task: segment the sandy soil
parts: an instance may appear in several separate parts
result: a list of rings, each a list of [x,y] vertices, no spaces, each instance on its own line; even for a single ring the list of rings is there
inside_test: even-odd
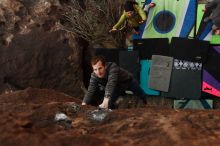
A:
[[[120,109],[109,111],[97,110],[96,107],[86,106],[80,106],[80,100],[52,90],[27,88],[28,89],[7,94],[0,95],[0,146],[53,146],[62,146],[66,145],[71,146],[123,146],[144,146],[148,145],[157,146],[172,146],[170,145],[181,146],[216,145],[220,145],[220,114],[219,110],[176,110],[165,108],[148,106],[144,108],[126,109]],[[55,116],[60,113],[66,114],[67,119],[55,120]]]

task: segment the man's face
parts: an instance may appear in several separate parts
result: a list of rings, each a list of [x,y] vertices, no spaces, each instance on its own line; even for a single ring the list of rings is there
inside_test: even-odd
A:
[[[132,17],[134,13],[134,11],[127,11],[126,13],[128,17]]]
[[[93,70],[97,77],[102,78],[104,78],[106,71],[106,69],[104,65],[103,65],[101,61],[99,61],[94,65],[92,65]]]

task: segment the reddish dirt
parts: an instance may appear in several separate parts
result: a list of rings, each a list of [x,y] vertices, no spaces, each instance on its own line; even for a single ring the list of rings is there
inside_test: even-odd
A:
[[[118,109],[108,113],[106,117],[103,121],[98,121],[92,120],[89,113],[97,108],[89,106],[80,106],[81,101],[77,99],[53,90],[39,89],[28,88],[28,89],[14,92],[9,94],[0,95],[0,146],[38,146],[42,145],[47,146],[59,146],[70,145],[89,146],[144,146],[148,145],[157,146],[168,146],[173,145],[177,146],[220,145],[220,114],[219,110],[176,110],[158,107],[150,107],[131,109]],[[69,124],[64,122],[57,122],[53,119],[58,112],[65,113],[71,120]]]

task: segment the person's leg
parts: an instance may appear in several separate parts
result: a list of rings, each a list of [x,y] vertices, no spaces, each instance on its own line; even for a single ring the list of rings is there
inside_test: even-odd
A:
[[[203,21],[206,22],[210,21],[211,20],[210,17],[205,17]]]
[[[110,100],[109,101],[109,106],[108,104],[109,108],[110,109],[115,109],[116,107],[115,108],[115,103],[119,96],[122,95],[117,89],[116,89],[113,94]]]
[[[218,27],[214,24],[213,23],[212,30],[212,35],[215,35],[217,28]]]
[[[156,6],[156,4],[154,3],[149,3],[151,4],[146,4],[144,7],[144,11],[148,12],[150,8],[152,8]]]
[[[133,27],[134,30],[136,35],[140,35],[140,33],[139,26],[135,27]]]
[[[212,29],[214,30],[215,34],[215,35],[219,35],[220,33],[220,15],[219,18],[215,18],[213,21],[213,24]]]
[[[144,104],[147,104],[146,96],[143,90],[139,85],[138,81],[135,79],[133,79],[129,84],[128,90],[130,90],[142,100],[143,100]]]
[[[219,28],[214,24],[213,23],[212,30],[217,30]]]
[[[132,46],[133,45],[132,40],[132,33],[130,31],[128,34],[127,32],[126,39],[126,44],[127,48],[128,46]]]

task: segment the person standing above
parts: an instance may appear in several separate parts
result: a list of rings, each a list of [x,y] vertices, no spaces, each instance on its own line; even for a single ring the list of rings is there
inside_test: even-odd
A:
[[[119,67],[115,63],[111,62],[106,62],[104,57],[102,56],[96,56],[91,59],[91,63],[93,70],[91,74],[90,82],[89,84],[88,91],[84,97],[82,104],[82,105],[86,105],[89,104],[94,106],[98,106],[98,104],[100,108],[108,108],[112,109],[115,108],[114,104],[117,99],[120,95],[125,95],[125,91],[129,90],[130,91],[131,91],[141,99],[146,105],[146,99],[144,91],[141,89],[139,85],[137,80],[133,77],[131,73],[124,69]]]
[[[205,6],[205,10],[203,11],[207,12],[211,11],[211,12],[210,16],[207,17],[203,20],[206,22],[210,20],[211,20],[213,24],[212,27],[213,33],[216,34],[220,35],[220,0],[207,0],[208,3]]]
[[[123,13],[120,18],[119,20],[113,27],[109,32],[113,32],[118,30],[121,26],[122,25],[127,21],[128,25],[133,28],[135,33],[138,35],[140,34],[139,25],[145,22],[147,17],[145,11],[140,7],[139,7],[137,2],[133,1],[126,1],[126,3],[124,5],[124,9]],[[145,10],[148,11],[148,9],[155,6],[155,4],[153,3],[148,4],[150,5],[146,5]]]

